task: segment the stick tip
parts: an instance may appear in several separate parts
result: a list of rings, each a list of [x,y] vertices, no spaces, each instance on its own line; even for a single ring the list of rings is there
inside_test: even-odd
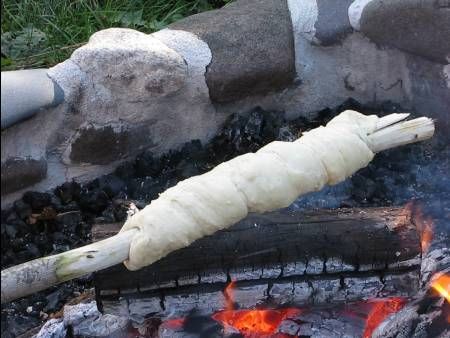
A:
[[[401,121],[404,120],[410,116],[410,113],[393,113],[380,118],[379,119],[376,126],[376,130],[379,130]]]
[[[433,119],[426,117],[420,117],[415,119],[391,124],[374,132],[373,134],[369,135],[370,145],[372,151],[377,152],[403,145],[426,140],[432,137],[435,131],[435,127]]]

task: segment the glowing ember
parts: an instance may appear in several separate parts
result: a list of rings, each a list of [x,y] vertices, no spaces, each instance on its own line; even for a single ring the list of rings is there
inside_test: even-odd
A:
[[[431,285],[431,287],[435,290],[450,303],[450,275],[444,274],[440,274],[433,278]]]
[[[239,330],[240,333],[246,337],[254,336],[256,334],[274,334],[281,322],[288,317],[300,314],[300,309],[290,308],[285,309],[273,310],[227,310],[216,313],[211,317],[215,320],[220,322],[224,325],[227,325]]]
[[[373,306],[368,315],[366,320],[366,324],[363,336],[365,338],[370,338],[375,329],[390,315],[397,312],[402,309],[406,302],[404,298],[398,298],[394,297],[394,298],[385,299],[369,301],[373,304]]]
[[[428,250],[433,238],[433,220],[430,216],[425,216],[419,204],[412,201],[405,204],[405,209],[412,215],[421,237],[421,243],[422,253],[426,253]]]
[[[300,314],[301,310],[294,308],[286,308],[274,310],[268,309],[261,310],[257,309],[253,310],[234,310],[234,304],[232,291],[235,286],[235,282],[231,282],[226,288],[224,292],[226,303],[226,310],[215,313],[212,318],[225,326],[229,326],[236,329],[245,337],[253,337],[256,335],[267,335],[274,334],[281,322],[286,318]]]
[[[185,322],[185,318],[176,318],[174,319],[169,319],[164,322],[164,325],[173,329],[177,329],[182,328]]]

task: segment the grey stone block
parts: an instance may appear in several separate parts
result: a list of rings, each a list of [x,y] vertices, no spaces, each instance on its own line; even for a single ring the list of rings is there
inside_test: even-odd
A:
[[[316,31],[315,34],[316,39],[318,39],[322,45],[326,46],[338,43],[349,34],[352,33],[353,29],[350,23],[348,15],[348,8],[353,0],[343,0],[339,1],[333,0],[317,0],[318,12],[318,16],[314,26]]]
[[[447,64],[450,56],[450,2],[438,0],[393,0],[389,1],[379,0],[371,0],[363,9],[360,20],[361,32],[378,44],[388,45],[418,55],[428,58],[436,62]]]
[[[265,93],[281,89],[291,84],[295,76],[293,31],[289,12],[286,1],[272,0],[252,1],[236,1],[218,10],[197,14],[172,24],[169,28],[189,31],[195,34],[208,43],[212,53],[212,60],[207,70],[206,77],[211,99],[216,102],[229,102],[252,95]]]

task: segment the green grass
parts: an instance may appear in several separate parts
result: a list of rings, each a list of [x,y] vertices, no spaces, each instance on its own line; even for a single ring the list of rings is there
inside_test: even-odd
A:
[[[149,33],[162,29],[169,24],[186,16],[223,6],[228,0],[100,0],[3,0],[2,4],[1,19],[1,47],[2,52],[1,65],[2,70],[9,70],[29,68],[49,67],[68,58],[74,49],[84,44],[93,33],[99,30],[111,27],[126,27]]]

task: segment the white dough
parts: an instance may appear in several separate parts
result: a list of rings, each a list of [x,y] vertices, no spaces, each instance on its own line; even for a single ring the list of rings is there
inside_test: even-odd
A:
[[[249,212],[265,212],[289,206],[298,196],[321,189],[326,184],[337,184],[368,164],[375,155],[368,146],[367,135],[375,130],[378,116],[365,116],[354,111],[345,111],[328,123],[326,127],[320,127],[310,131],[294,142],[272,142],[255,153],[244,154],[219,165],[207,173],[184,180],[163,193],[141,211],[127,220],[121,231],[133,228],[140,229],[130,245],[129,261],[124,262],[129,270],[137,270],[158,260],[174,250],[187,246],[195,240],[229,226],[246,217]]]

